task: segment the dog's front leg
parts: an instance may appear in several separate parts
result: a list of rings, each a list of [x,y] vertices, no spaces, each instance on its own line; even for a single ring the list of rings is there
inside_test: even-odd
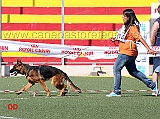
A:
[[[48,98],[50,96],[50,92],[48,88],[44,82],[44,81],[40,79],[38,83],[41,84],[41,85],[44,89],[46,91]]]
[[[18,95],[25,91],[26,91],[35,84],[29,83],[21,89],[22,90],[15,93],[18,94]]]

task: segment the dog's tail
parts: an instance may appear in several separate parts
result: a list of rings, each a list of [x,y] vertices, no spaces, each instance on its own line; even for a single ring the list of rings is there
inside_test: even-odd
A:
[[[82,92],[80,88],[79,88],[75,85],[73,83],[70,79],[66,73],[64,73],[66,77],[65,79],[66,79],[68,87],[69,86],[74,90],[80,93]]]

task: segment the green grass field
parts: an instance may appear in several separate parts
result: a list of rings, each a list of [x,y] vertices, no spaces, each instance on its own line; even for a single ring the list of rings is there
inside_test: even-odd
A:
[[[142,91],[138,92],[139,91],[123,92],[121,97],[106,97],[106,94],[111,93],[108,91],[112,90],[113,84],[113,78],[109,77],[70,77],[73,82],[79,87],[83,90],[89,90],[88,92],[84,92],[80,94],[76,92],[69,92],[66,96],[62,97],[56,96],[60,93],[56,92],[51,92],[51,97],[46,97],[46,93],[43,91],[42,87],[38,84],[29,89],[29,92],[22,93],[21,95],[16,95],[15,92],[0,92],[0,118],[11,119],[160,119],[160,112],[159,114],[160,107],[160,96],[158,97],[151,96],[151,92]],[[25,77],[11,77],[9,78],[0,78],[0,89],[1,91],[9,89],[13,91],[21,89],[27,82]],[[122,82],[122,90],[150,90],[141,82],[136,79],[129,77],[123,77]],[[18,110],[8,110],[8,104],[18,104]],[[57,91],[57,89],[53,87],[49,81],[45,83],[51,91]],[[33,97],[32,91],[36,91],[38,90],[39,92],[36,97]],[[101,92],[95,91],[97,90],[101,90]],[[68,87],[69,91],[71,89]]]

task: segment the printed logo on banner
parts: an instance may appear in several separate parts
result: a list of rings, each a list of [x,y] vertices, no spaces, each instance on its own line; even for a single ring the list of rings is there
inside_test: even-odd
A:
[[[0,50],[4,51],[8,51],[8,46],[0,46]]]
[[[136,62],[145,62],[146,64],[147,60],[146,57],[137,57],[136,60]]]
[[[148,36],[146,35],[148,35],[147,30],[147,25],[149,24],[145,23],[141,23],[140,26],[140,33],[144,39],[145,40],[146,40]]]
[[[138,57],[136,58],[137,70],[138,70],[145,74],[147,73],[147,66],[145,65],[147,62],[147,61],[146,57]]]
[[[159,4],[160,6],[160,3],[152,3],[151,6],[151,18],[157,18],[158,15],[159,17],[159,13],[157,12],[157,8]]]
[[[136,42],[137,47],[141,47],[141,43],[140,42]]]
[[[148,21],[143,21],[141,22],[140,23],[140,33],[144,40],[150,45],[150,22]]]
[[[109,50],[104,51],[105,58],[106,57],[115,57],[116,58],[118,56],[119,50],[115,49],[114,50],[110,48],[109,49]]]
[[[140,31],[145,32],[146,30],[146,25],[144,24],[140,24]]]
[[[135,64],[136,62],[137,70],[138,70],[145,74],[145,75],[149,76],[149,58],[147,57],[139,57],[139,55],[136,59]]]
[[[63,53],[64,57],[70,56],[75,57],[83,57],[94,56],[94,52],[92,51],[84,51],[84,49],[80,48],[73,48],[73,50],[62,50],[61,53],[62,55]]]
[[[137,70],[141,71],[142,73],[146,74],[146,69],[145,71],[146,67],[144,66],[137,66]]]

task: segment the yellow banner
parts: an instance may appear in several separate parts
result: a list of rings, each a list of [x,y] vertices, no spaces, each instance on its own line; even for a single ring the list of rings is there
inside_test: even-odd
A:
[[[33,5],[33,0],[2,0],[2,6],[9,7],[32,7]]]
[[[146,6],[150,6],[152,2],[153,3],[158,3],[158,0],[135,0],[131,1],[127,0],[64,0],[64,3],[65,7],[129,7]],[[11,7],[30,7],[34,6],[39,7],[61,7],[62,5],[62,0],[2,0],[2,6]]]
[[[2,15],[2,23],[7,23],[9,20],[9,23],[60,23],[62,22],[62,18],[61,15],[17,15],[19,14],[15,15],[11,14],[10,16],[3,14]],[[122,19],[122,15],[65,15],[64,18],[64,22],[67,23],[123,23]],[[150,15],[137,15],[137,17],[139,20],[140,21],[148,21],[150,19]]]
[[[63,35],[61,31],[2,31],[2,39],[45,39],[43,40],[48,39],[62,39],[60,38],[64,37],[64,39],[93,39],[93,40],[96,39],[96,40],[98,39],[103,40],[110,39],[110,38],[115,36],[117,32],[118,31],[65,31]]]
[[[152,2],[158,2],[158,0],[131,0],[133,1],[127,0],[65,0],[65,7],[130,7],[145,6],[150,6]]]
[[[29,53],[21,52],[2,52],[2,56],[5,57],[21,57],[19,56],[23,57],[21,56],[26,57],[46,57],[44,55],[36,54]]]

